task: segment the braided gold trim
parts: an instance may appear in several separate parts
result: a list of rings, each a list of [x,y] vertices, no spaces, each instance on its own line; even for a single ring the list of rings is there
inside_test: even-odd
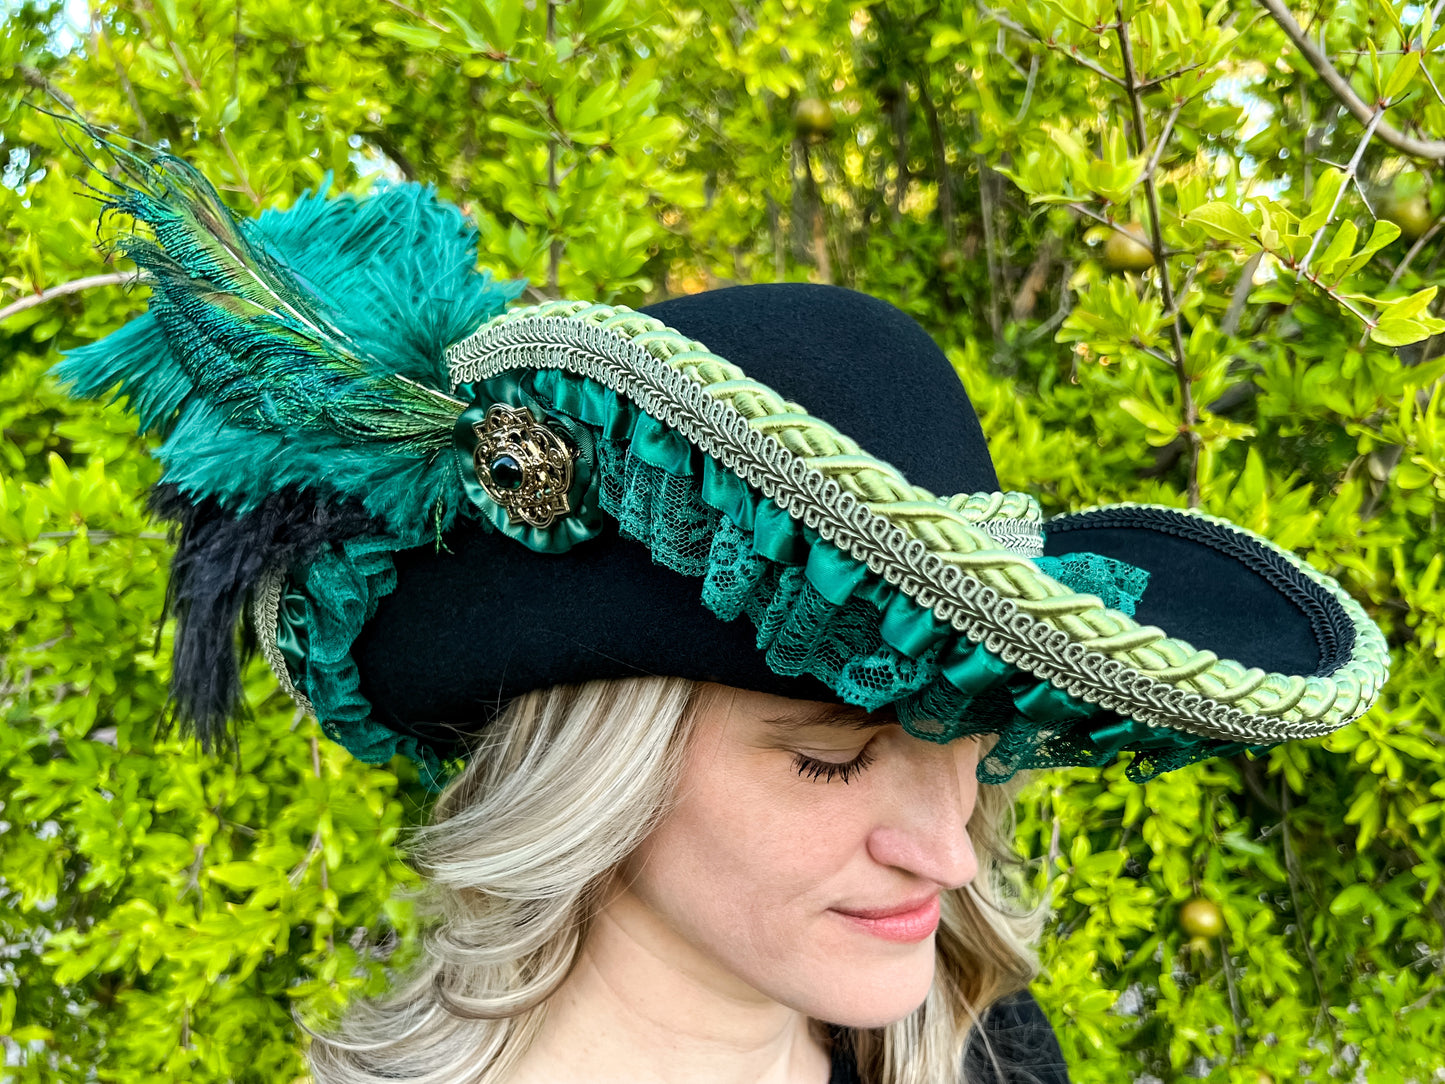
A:
[[[1223,740],[1260,744],[1324,734],[1361,715],[1377,697],[1389,665],[1384,639],[1357,603],[1329,578],[1268,541],[1214,517],[1204,517],[1274,550],[1340,601],[1356,629],[1351,659],[1330,676],[1304,677],[1264,672],[1192,647],[1049,578],[1029,559],[1006,551],[986,531],[992,519],[1037,518],[1037,505],[1024,494],[966,495],[941,499],[909,483],[895,468],[870,456],[848,437],[744,374],[741,369],[652,317],[631,310],[581,301],[556,301],[504,313],[446,352],[454,383],[473,382],[516,368],[558,368],[598,381],[681,433],[799,519],[986,650],[1082,699],[1152,726],[1168,726]]]

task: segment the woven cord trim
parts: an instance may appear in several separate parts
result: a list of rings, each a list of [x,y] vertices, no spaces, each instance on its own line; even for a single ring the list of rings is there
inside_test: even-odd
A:
[[[1337,599],[1354,625],[1355,643],[1349,658],[1328,677],[1269,674],[1176,640],[1042,574],[1030,560],[1002,549],[985,531],[988,519],[1028,516],[1029,500],[1022,494],[975,494],[941,499],[906,481],[898,470],[868,455],[852,440],[744,374],[741,369],[651,317],[623,307],[565,300],[512,310],[446,351],[454,384],[475,382],[514,368],[556,368],[595,381],[628,397],[842,550],[987,651],[1093,704],[1152,726],[1171,726],[1210,738],[1259,744],[1322,735],[1361,715],[1375,699],[1389,669],[1384,638],[1356,602],[1333,581],[1273,544],[1200,512],[1160,509],[1216,524],[1274,552]]]

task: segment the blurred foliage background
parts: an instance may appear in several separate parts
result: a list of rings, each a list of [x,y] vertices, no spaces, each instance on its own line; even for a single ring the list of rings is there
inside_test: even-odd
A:
[[[0,537],[0,1027],[5,1081],[286,1081],[305,1077],[292,1008],[321,1013],[381,981],[416,932],[394,843],[428,800],[406,763],[374,770],[351,760],[293,712],[260,665],[248,673],[256,715],[236,756],[211,758],[154,728],[164,708],[168,635],[157,632],[169,546],[141,502],[155,469],[120,409],[68,402],[46,372],[63,349],[98,338],[144,307],[124,267],[104,266],[81,163],[52,120],[22,103],[62,108],[188,157],[242,214],[287,204],[308,187],[364,192],[378,174],[430,182],[479,221],[485,267],[531,280],[524,301],[571,293],[629,305],[740,281],[825,280],[884,296],[913,314],[945,345],[979,407],[1005,487],[1033,490],[1051,512],[1122,498],[1204,506],[1305,553],[1362,599],[1394,645],[1394,680],[1369,716],[1328,738],[1179,771],[1137,788],[1116,768],[1043,774],[1021,804],[1020,843],[1057,906],[1036,990],[1079,1081],[1445,1080],[1444,807],[1445,324],[1439,319],[1445,211],[1445,3],[1322,3],[1294,11],[1277,0],[935,0],[656,3],[651,0],[234,0],[101,0],[92,5],[0,0]]]

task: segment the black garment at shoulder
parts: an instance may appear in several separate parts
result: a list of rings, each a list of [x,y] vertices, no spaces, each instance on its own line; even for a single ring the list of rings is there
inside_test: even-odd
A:
[[[996,1001],[983,1015],[983,1028],[972,1033],[964,1056],[964,1068],[968,1084],[1069,1084],[1068,1069],[1052,1027],[1032,994],[1026,990]],[[857,1070],[848,1043],[834,1042],[830,1084],[859,1084]],[[994,1063],[995,1056],[1002,1071],[1001,1077]]]
[[[1029,991],[1025,990],[996,1001],[984,1015],[983,1031],[974,1030],[965,1052],[964,1066],[969,1084],[1069,1084],[1069,1074],[1057,1037],[1038,1003]],[[983,1040],[985,1035],[1002,1070],[1002,1077],[998,1074]]]

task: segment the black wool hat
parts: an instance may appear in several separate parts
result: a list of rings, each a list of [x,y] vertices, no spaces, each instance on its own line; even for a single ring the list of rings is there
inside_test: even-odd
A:
[[[1127,749],[1136,780],[1211,756],[1327,733],[1365,712],[1387,676],[1381,633],[1333,580],[1258,535],[1193,510],[1121,504],[1044,520],[1030,495],[1001,492],[977,417],[950,363],[919,324],[889,303],[843,288],[803,284],[743,286],[677,298],[639,311],[576,299],[505,309],[519,289],[473,270],[475,230],[419,185],[387,185],[365,200],[304,197],[290,211],[237,221],[200,176],[175,159],[136,160],[110,206],[151,226],[123,244],[153,283],[151,311],[104,341],[71,354],[60,370],[85,395],[120,386],[144,424],[165,433],[157,508],[182,524],[170,596],[179,621],[174,700],[208,736],[239,706],[232,630],[244,611],[281,684],[355,754],[375,763],[402,751],[434,767],[466,752],[468,740],[513,696],[555,684],[648,674],[671,675],[886,711],[922,739],[999,733],[979,779],[999,782],[1020,768],[1107,763]]]

